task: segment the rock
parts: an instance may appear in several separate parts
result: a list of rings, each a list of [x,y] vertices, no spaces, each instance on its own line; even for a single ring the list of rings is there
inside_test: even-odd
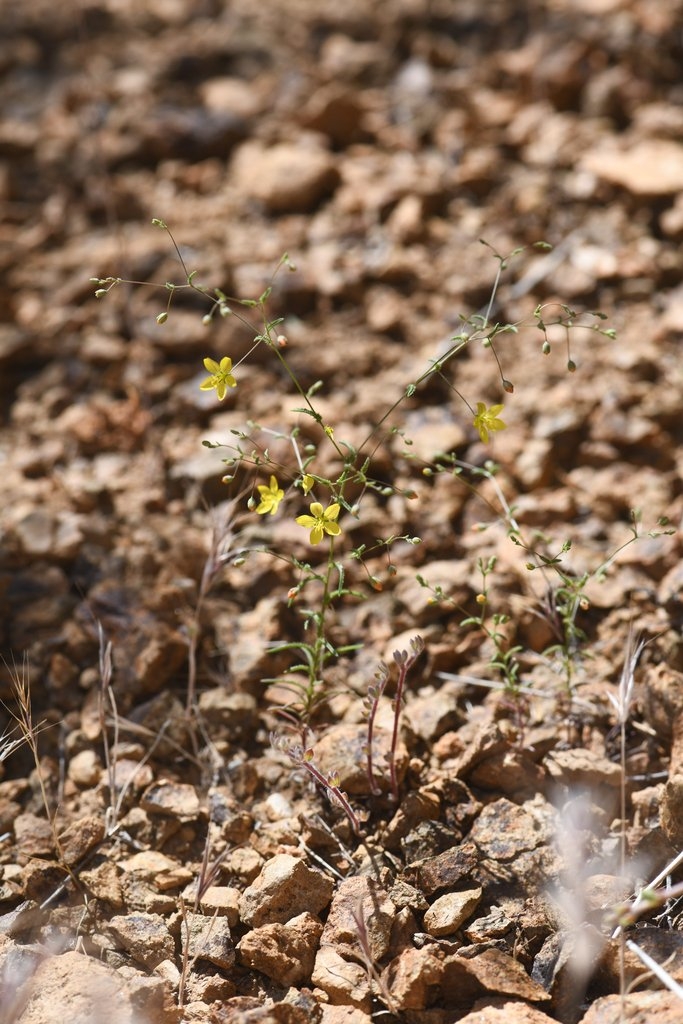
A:
[[[421,689],[418,695],[410,699],[406,709],[411,731],[431,745],[446,732],[453,730],[462,723],[462,714],[459,705],[462,696],[451,686],[445,683],[430,693],[431,688]]]
[[[384,830],[382,836],[382,841],[387,848],[394,850],[399,848],[400,843],[420,822],[439,819],[441,808],[441,801],[436,793],[425,790],[409,792],[401,802],[393,817]]]
[[[320,1024],[372,1024],[372,1018],[370,1014],[356,1007],[352,1006],[322,1004],[321,1008],[322,1014],[321,1013]]]
[[[634,195],[650,197],[674,195],[683,189],[683,145],[668,140],[650,139],[632,144],[626,151],[603,147],[587,152],[581,160],[581,168],[600,178],[624,188]]]
[[[362,118],[364,112],[361,94],[333,84],[316,89],[302,114],[302,123],[310,130],[322,133],[328,137],[335,146],[345,147],[360,140],[363,136]]]
[[[467,927],[463,931],[468,940],[474,944],[489,942],[494,939],[507,935],[514,927],[514,923],[501,908],[494,905],[488,914],[477,918]]]
[[[186,661],[188,648],[186,639],[178,632],[160,622],[156,624],[155,635],[146,640],[144,647],[135,658],[134,669],[137,683],[144,693],[158,693]]]
[[[223,970],[228,971],[235,965],[235,952],[227,917],[213,916],[209,917],[201,914],[186,913],[186,925],[188,929],[188,954],[191,961],[208,961]],[[183,935],[187,934],[183,925]]]
[[[240,615],[236,630],[235,616],[219,616],[215,621],[216,643],[229,651],[231,672],[234,678],[239,679],[241,688],[253,689],[259,695],[263,689],[262,679],[281,670],[287,664],[274,657],[269,647],[283,638],[287,632],[286,620],[287,609],[280,597],[269,596],[259,599],[252,609]]]
[[[70,866],[75,866],[92,850],[102,841],[105,835],[104,819],[100,816],[87,816],[71,824],[59,837],[61,851],[65,861]]]
[[[317,914],[327,906],[332,896],[334,884],[330,877],[315,869],[311,868],[300,858],[287,854],[278,854],[264,864],[258,876],[242,895],[239,906],[241,922],[252,927],[273,923],[283,923],[304,912]]]
[[[426,860],[409,866],[404,872],[405,880],[414,885],[429,898],[441,889],[454,888],[470,880],[476,871],[481,858],[476,846],[472,842],[467,842]]]
[[[438,898],[429,908],[424,917],[425,930],[430,934],[438,937],[454,934],[475,910],[481,900],[482,894],[481,886],[460,892],[448,893]]]
[[[15,527],[16,536],[24,553],[32,557],[47,556],[56,560],[68,560],[74,558],[84,541],[84,537],[81,527],[82,521],[80,516],[74,513],[60,513],[56,515],[45,509],[37,509],[20,520]]]
[[[459,1024],[555,1024],[555,1020],[535,1007],[530,1006],[526,1003],[508,999],[504,997],[490,997],[476,1001],[471,1012],[460,1018]]]
[[[149,786],[142,795],[139,805],[148,812],[182,821],[191,821],[196,820],[200,813],[200,805],[198,795],[195,787],[189,784],[166,781],[161,780]]]
[[[310,211],[333,191],[339,181],[339,175],[333,155],[304,139],[300,144],[284,143],[268,147],[257,141],[246,142],[237,151],[232,167],[233,178],[237,187],[261,202],[269,212],[277,213]]]
[[[666,1024],[679,1024],[681,1015],[681,1001],[679,996],[669,991],[655,992],[629,992],[626,997],[626,1009],[628,1024]],[[620,995],[609,995],[598,998],[581,1019],[579,1024],[619,1024],[623,1017],[622,1003]]]
[[[664,786],[664,790],[660,810],[660,819],[662,830],[673,847],[683,841],[683,772],[668,779]]]
[[[443,958],[433,946],[428,945],[420,949],[407,949],[391,962],[382,974],[382,980],[391,994],[396,1011],[422,1010],[429,1006],[437,1005],[443,973]]]
[[[203,964],[196,964],[187,978],[186,991],[187,1002],[203,1004],[205,1016],[211,1003],[218,1001],[224,1002],[236,995],[236,986],[231,980],[218,973],[217,969]],[[197,1019],[201,1019],[200,1013]]]
[[[622,774],[620,765],[589,749],[555,750],[544,759],[544,764],[550,777],[556,785],[566,787],[565,792],[571,793],[573,798],[582,791],[590,793],[591,799],[597,806],[604,808],[609,816],[617,813]]]
[[[321,946],[316,957],[311,979],[312,984],[323,990],[326,994],[330,1003],[337,1005],[351,1005],[369,1013],[372,1003],[370,984],[367,969],[359,964],[347,961],[331,946]]]
[[[160,979],[150,979],[137,975],[125,978],[101,962],[75,952],[68,952],[59,956],[48,957],[39,964],[34,974],[25,984],[24,991],[28,999],[25,1006],[14,1020],[19,1024],[53,1024],[58,1020],[68,1020],[70,1024],[96,1024],[106,1018],[107,1024],[140,1024],[141,1019],[147,1024],[172,1024],[179,1019],[178,1014],[172,1011],[164,982]]]
[[[633,883],[632,879],[609,874],[591,874],[584,879],[582,887],[582,895],[589,913],[598,913],[598,919],[595,923],[600,925],[600,919],[607,912],[613,911],[614,907],[629,900],[633,891]]]
[[[545,782],[545,774],[542,768],[527,756],[525,752],[508,749],[493,754],[478,764],[469,775],[470,784],[485,791],[501,792],[518,799],[524,797],[529,798],[543,789]]]
[[[49,823],[43,818],[28,812],[24,812],[18,815],[14,823],[14,835],[20,854],[20,863],[26,863],[31,857],[51,857],[55,854],[53,833]]]
[[[224,858],[223,862],[226,872],[250,886],[256,881],[264,865],[264,859],[256,850],[247,848],[239,848],[232,851]]]
[[[496,801],[484,808],[470,832],[469,839],[474,842],[482,853],[493,860],[510,861],[519,857],[521,853],[552,842],[555,834],[556,818],[554,808],[539,796],[533,801],[528,801],[521,807],[504,798]]]
[[[580,1001],[604,949],[605,939],[592,925],[584,925],[567,932],[553,932],[546,940],[534,959],[531,978],[538,982],[552,998],[553,1011],[560,1017],[575,1017],[577,1005]]]
[[[26,900],[10,911],[0,916],[0,935],[12,938],[20,936],[24,933],[32,931],[39,927],[44,918],[44,913],[34,901]]]
[[[454,416],[450,406],[438,407],[429,406],[407,414],[405,424],[405,435],[411,441],[410,450],[411,456],[419,459],[430,465],[437,456],[444,455],[455,451],[464,445],[467,435],[460,421]],[[385,320],[388,320],[389,310],[385,299],[383,306],[376,309],[377,317],[381,313]],[[394,311],[395,320],[400,323],[400,307]],[[451,566],[451,576],[455,567]]]
[[[107,929],[117,941],[120,947],[130,954],[133,960],[152,970],[164,960],[172,959],[175,954],[175,943],[169,932],[164,918],[158,914],[148,913],[131,913],[112,917],[107,924]]]
[[[213,738],[217,736],[232,742],[246,743],[251,739],[258,724],[257,701],[251,694],[239,692],[228,692],[223,689],[218,688],[202,692],[199,697],[199,711],[204,717],[208,734]]]
[[[306,912],[291,919],[284,924],[277,923],[264,925],[247,933],[240,942],[238,948],[241,961],[244,965],[260,971],[281,986],[303,985],[310,981],[323,925],[315,916]]]
[[[372,963],[380,961],[389,950],[393,922],[396,916],[396,908],[382,888],[373,879],[366,876],[355,876],[346,879],[340,883],[332,901],[320,943],[332,946],[345,959],[363,961],[364,953],[358,937],[362,930]]]
[[[101,776],[102,766],[100,759],[95,751],[87,749],[79,752],[70,759],[67,770],[69,779],[78,786],[84,788],[96,786]]]
[[[257,113],[261,104],[257,91],[251,83],[239,78],[226,76],[207,79],[198,89],[205,105],[214,112],[230,112],[248,120]]]
[[[449,969],[456,965],[456,975],[460,975],[460,968],[465,965],[469,976],[475,978],[484,989],[490,992],[511,995],[533,1002],[550,1001],[550,996],[541,985],[529,977],[521,964],[511,956],[495,948],[489,948],[471,958],[465,958],[457,954],[453,957],[448,958],[444,973],[444,989],[453,983]]]
[[[239,906],[240,890],[230,886],[209,886],[202,893],[200,899],[200,907],[205,916],[223,916],[227,918],[228,923],[231,928],[236,927],[239,921]]]
[[[94,867],[83,868],[79,872],[79,877],[91,897],[101,900],[115,909],[121,909],[124,905],[122,889],[119,879],[119,870],[117,865],[108,860],[104,860]]]
[[[164,892],[182,887],[192,880],[194,876],[193,871],[181,864],[176,860],[160,853],[151,850],[141,852],[125,859],[120,862],[120,866],[124,872],[133,874],[151,884],[160,892]]]

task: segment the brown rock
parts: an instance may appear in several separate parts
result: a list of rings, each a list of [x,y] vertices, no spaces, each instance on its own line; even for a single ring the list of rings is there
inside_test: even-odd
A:
[[[273,923],[283,923],[306,911],[315,915],[327,906],[332,896],[334,884],[331,878],[310,867],[301,859],[288,854],[279,854],[266,862],[258,876],[242,895],[240,902],[240,917],[242,922],[253,927]]]
[[[187,913],[183,931],[184,936],[187,927],[188,945],[188,953],[192,961],[207,961],[224,970],[228,971],[233,967],[235,960],[235,952],[232,940],[229,923],[226,917],[213,916],[209,917],[199,914]]]
[[[217,688],[201,693],[199,699],[199,711],[204,716],[207,732],[213,739],[215,736],[235,742],[247,742],[251,737],[258,724],[257,701],[251,694],[239,692],[228,692],[223,689]]]
[[[419,1010],[436,1004],[439,995],[443,972],[443,958],[433,946],[428,945],[420,949],[407,949],[391,962],[382,974],[382,980],[391,994],[393,1000],[398,1011]]]
[[[200,906],[203,913],[208,916],[216,915],[226,917],[231,928],[239,923],[239,906],[240,890],[230,886],[210,886],[203,891],[200,900]]]
[[[332,946],[321,946],[317,953],[311,979],[312,984],[323,990],[333,1005],[351,1005],[369,1013],[372,1004],[371,989],[367,969],[359,964],[346,961]]]
[[[152,850],[139,852],[120,862],[120,866],[124,872],[134,874],[138,877],[152,884],[158,891],[163,892],[175,889],[187,884],[194,876],[192,871],[174,859]]]
[[[428,897],[445,888],[454,888],[470,879],[474,874],[481,859],[476,847],[470,841],[422,862],[409,866],[404,873],[406,881],[413,884]]]
[[[460,927],[472,914],[480,902],[482,895],[482,887],[478,887],[464,891],[448,893],[436,899],[425,914],[424,925],[427,932],[437,937],[450,935],[456,932]]]
[[[280,985],[285,986],[300,985],[309,983],[314,966],[318,945],[323,929],[322,923],[312,914],[303,913],[282,924],[277,923],[265,925],[248,932],[239,943],[238,950],[243,964],[259,971]]]
[[[104,821],[102,817],[87,816],[71,824],[59,837],[61,851],[65,861],[70,866],[74,866],[80,861],[103,840],[105,833]]]
[[[81,869],[78,877],[91,896],[110,904],[114,909],[120,909],[123,905],[122,888],[119,879],[119,870],[116,864],[109,860],[105,860],[93,867]]]
[[[44,918],[44,913],[34,901],[26,900],[12,910],[0,916],[0,935],[12,938],[35,929],[41,924]]]
[[[478,917],[467,927],[463,930],[465,935],[470,942],[475,944],[488,942],[506,935],[513,929],[514,923],[500,907],[494,905],[487,915]]]
[[[626,1009],[628,1024],[666,1024],[679,1024],[681,1017],[681,999],[672,992],[630,992],[626,997]],[[579,1024],[620,1024],[623,1019],[622,1001],[620,995],[610,995],[598,998],[581,1019]]]
[[[181,634],[159,623],[156,628],[156,635],[149,639],[135,660],[134,668],[137,681],[144,692],[157,694],[187,659],[187,642]]]
[[[101,777],[102,766],[99,756],[92,750],[86,749],[76,754],[70,759],[68,767],[68,778],[79,787],[85,788],[95,786]]]
[[[459,1024],[555,1024],[555,1020],[535,1007],[530,1006],[526,1003],[508,999],[504,997],[491,997],[484,999],[478,1000],[471,1011],[459,1020]]]
[[[441,804],[438,794],[427,790],[408,792],[382,834],[382,840],[387,849],[398,849],[401,839],[405,838],[421,821],[439,819]]]
[[[528,801],[521,807],[504,798],[486,806],[472,828],[469,837],[485,855],[495,860],[508,861],[519,857],[522,852],[532,850],[542,845],[551,843],[554,836],[556,823],[554,809],[543,797],[539,796],[532,801]]]
[[[158,781],[149,786],[142,795],[140,803],[141,807],[148,812],[183,821],[192,821],[198,817],[200,812],[200,803],[195,787],[189,784],[166,781]]]
[[[531,760],[524,751],[508,750],[495,753],[481,761],[472,771],[469,776],[469,783],[478,788],[517,797],[529,797],[543,789],[545,781],[545,774],[542,768]]]
[[[370,1014],[356,1007],[350,1006],[322,1004],[321,1009],[321,1015],[319,1024],[372,1024],[372,1018]]]
[[[392,925],[396,915],[396,908],[387,895],[375,880],[366,876],[354,876],[341,881],[332,901],[320,943],[333,946],[344,958],[363,961],[364,955],[359,942],[359,933],[362,929],[372,963],[377,962],[385,956],[390,946]]]
[[[19,863],[26,863],[31,857],[46,857],[54,855],[54,846],[53,833],[49,823],[43,818],[29,812],[25,812],[17,816],[14,825],[14,832],[19,854]]]
[[[125,979],[103,963],[75,952],[68,952],[62,955],[45,959],[23,986],[25,1005],[15,1020],[19,1024],[53,1024],[57,1020],[68,1020],[70,1024],[119,1024],[137,1024],[142,1019],[151,1024],[171,1024],[179,1018],[167,1002],[167,988],[161,979],[146,978],[136,975]]]
[[[662,196],[673,195],[683,190],[683,146],[676,142],[658,139],[649,139],[632,145],[626,150],[600,148],[586,153],[581,162],[582,168],[605,180],[622,187],[636,196]]]
[[[455,966],[455,975],[460,976],[460,969],[465,963],[468,976],[474,978],[487,991],[516,997],[534,1002],[548,1001],[551,997],[540,984],[529,977],[521,964],[510,956],[495,948],[489,948],[471,958],[466,959],[457,955],[449,958],[444,969],[444,989],[448,989],[453,982],[451,971]]]
[[[119,943],[120,947],[130,954],[133,960],[152,970],[164,960],[172,959],[175,954],[175,943],[162,916],[150,913],[134,913],[112,917],[107,926],[109,931]]]
[[[309,211],[333,191],[340,179],[334,158],[322,148],[304,140],[299,145],[285,143],[267,147],[256,141],[250,141],[243,144],[238,150],[233,163],[233,173],[236,184],[245,192],[261,202],[271,212]]]

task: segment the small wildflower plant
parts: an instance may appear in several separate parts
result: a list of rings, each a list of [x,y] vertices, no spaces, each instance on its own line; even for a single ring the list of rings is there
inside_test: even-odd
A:
[[[197,386],[203,391],[213,391],[220,403],[240,388],[240,369],[258,349],[268,352],[297,402],[293,410],[306,425],[305,442],[300,425],[288,432],[249,422],[245,430],[233,430],[231,440],[203,442],[208,449],[226,449],[224,482],[239,494],[252,493],[246,500],[247,512],[268,522],[288,517],[301,531],[299,545],[281,552],[266,543],[239,552],[240,565],[252,550],[266,551],[288,563],[291,575],[286,602],[301,613],[302,635],[285,638],[272,649],[291,660],[288,670],[277,681],[290,692],[290,702],[279,708],[282,717],[299,735],[301,742],[289,748],[290,756],[337,800],[357,833],[360,829],[333,780],[317,777],[307,741],[310,723],[329,697],[328,666],[361,645],[335,643],[334,610],[346,601],[360,601],[372,590],[381,590],[396,571],[391,551],[397,544],[420,545],[420,535],[392,533],[389,516],[385,535],[353,544],[354,527],[362,523],[364,502],[371,493],[381,500],[396,496],[411,501],[419,497],[417,486],[383,478],[376,455],[397,436],[405,436],[396,420],[404,403],[420,397],[421,390],[431,382],[443,385],[464,409],[471,435],[485,445],[494,444],[496,434],[506,429],[504,395],[514,394],[514,383],[505,375],[498,347],[501,337],[518,333],[523,323],[497,323],[492,316],[500,279],[517,249],[507,257],[492,253],[498,265],[486,310],[461,320],[461,328],[415,379],[406,381],[402,389],[379,410],[367,436],[352,445],[325,418],[317,397],[325,382],[304,386],[291,365],[282,317],[270,318],[269,308],[273,280],[257,299],[236,298],[198,283],[196,271],[189,271],[175,239],[164,222],[155,219],[154,225],[167,233],[186,278],[180,284],[166,282],[167,302],[155,319],[162,328],[172,314],[174,298],[182,291],[193,292],[207,305],[201,321],[207,326],[228,317],[239,321],[252,338],[246,352],[238,358],[222,353],[206,354],[202,364],[207,375]],[[507,643],[504,613],[491,612],[488,581],[496,563],[479,561],[482,585],[476,600],[476,614],[466,614],[464,624],[478,628],[494,647],[493,666],[501,673],[511,694],[519,696],[518,648]],[[454,385],[453,365],[459,354],[476,343],[491,353],[497,368],[500,393],[492,403],[478,395],[466,396]],[[568,371],[576,369],[569,344],[572,331],[579,326],[612,339],[614,332],[602,326],[603,313],[580,315],[566,305],[537,306],[528,322],[543,334],[542,352],[551,354],[550,328],[565,331]],[[410,650],[395,653],[399,681],[394,703],[394,727],[387,767],[392,800],[400,799],[395,757],[406,676],[422,649],[422,639],[416,638]],[[448,471],[455,477],[483,475],[493,480],[493,470],[469,467],[452,452],[433,465],[414,460],[405,439],[406,478],[429,477]],[[379,792],[371,747],[374,719],[388,673],[385,666],[368,689],[367,770],[372,793]],[[572,625],[582,589],[566,574],[555,609],[564,624],[568,645],[573,641]],[[529,548],[532,567],[546,572],[562,561],[539,555],[538,545],[525,541],[506,502],[501,510],[513,542]],[[103,297],[124,280],[112,277],[94,280],[97,298]],[[285,253],[274,272],[297,269]],[[386,575],[374,568],[381,557],[386,559]],[[434,601],[448,597],[435,590]]]

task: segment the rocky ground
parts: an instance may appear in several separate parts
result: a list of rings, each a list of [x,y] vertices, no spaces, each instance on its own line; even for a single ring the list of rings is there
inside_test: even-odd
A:
[[[681,1000],[643,966],[636,945],[683,984],[681,917],[672,862],[683,848],[682,449],[683,3],[657,0],[346,0],[232,0],[5,0],[0,15],[0,464],[0,719],[7,731],[0,780],[0,1020],[2,1024],[215,1022],[473,1024],[678,1022]],[[313,548],[294,519],[306,510],[290,435],[317,449],[311,473],[335,474],[335,444],[358,446],[385,489],[349,490],[335,547],[354,593],[331,602],[329,642],[361,647],[329,660],[310,716],[287,710],[295,654],[271,649],[311,638],[304,610],[322,598],[313,583],[297,591],[305,564],[324,572],[326,544]],[[305,389],[322,380],[314,400],[322,425],[306,415],[274,347],[253,344],[259,309],[202,324],[208,305],[197,292],[163,288],[186,280],[173,243],[151,218],[166,221],[195,279],[230,296],[259,298],[285,251],[297,268],[275,276],[267,315],[281,318],[287,364]],[[398,678],[393,656],[419,635],[425,648],[408,673],[396,758],[400,801],[393,801],[386,758],[394,717],[389,695],[379,699],[374,741],[375,793],[366,771],[366,698],[381,661],[391,666],[387,694]],[[509,262],[490,318],[523,326],[496,339],[496,355],[476,341],[415,390],[370,438],[385,411],[445,352],[465,317],[486,309],[501,255],[542,240],[554,250],[527,249]],[[241,466],[228,483],[224,461],[238,433],[246,451],[269,449],[287,492],[275,516],[259,516],[247,502],[273,469]],[[533,311],[542,302],[552,320],[562,304],[609,318],[572,317],[617,334],[571,331],[572,374],[561,330],[545,356]],[[201,389],[204,360],[231,355],[238,384],[223,400]],[[631,911],[625,947],[614,911],[662,873],[656,906]],[[500,405],[506,427],[482,442],[464,401]],[[357,829],[305,766],[336,775],[360,825]],[[503,661],[516,646],[517,681],[496,667],[495,630]],[[281,746],[303,740],[314,760],[294,763]],[[94,277],[126,282],[97,299]],[[498,560],[484,583],[477,565]]]

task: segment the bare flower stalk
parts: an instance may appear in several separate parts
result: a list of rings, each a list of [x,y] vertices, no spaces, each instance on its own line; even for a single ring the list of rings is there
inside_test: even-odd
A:
[[[119,718],[112,683],[113,666],[111,641],[105,641],[102,624],[98,621],[99,659],[100,685],[98,705],[99,721],[102,739],[109,794],[109,803],[105,813],[105,826],[107,835],[111,835],[116,831],[120,803],[117,799],[116,776],[116,762],[112,758],[111,749],[117,749],[119,737]],[[110,749],[108,738],[106,713],[110,709],[113,726],[113,743]]]
[[[395,695],[392,703],[394,718],[391,745],[388,756],[389,761],[392,800],[397,803],[399,798],[398,781],[396,766],[396,753],[398,741],[400,716],[404,700],[404,694],[405,684],[408,672],[415,663],[424,648],[424,640],[418,635],[410,640],[411,653],[404,651],[395,651],[393,656],[399,670],[398,678]]]
[[[373,755],[374,724],[380,700],[389,677],[389,668],[383,661],[375,674],[376,683],[370,684],[364,703],[368,714],[367,723],[366,766],[372,796],[380,795],[381,790],[374,776]]]

